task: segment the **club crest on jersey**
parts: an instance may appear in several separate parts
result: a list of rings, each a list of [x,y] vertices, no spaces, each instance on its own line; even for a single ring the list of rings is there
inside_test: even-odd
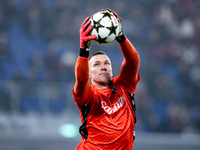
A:
[[[124,105],[125,101],[125,100],[124,96],[120,97],[119,97],[117,102],[115,104],[114,103],[112,107],[108,106],[108,105],[105,101],[101,101],[101,106],[104,110],[106,113],[111,114],[112,114],[118,110]]]

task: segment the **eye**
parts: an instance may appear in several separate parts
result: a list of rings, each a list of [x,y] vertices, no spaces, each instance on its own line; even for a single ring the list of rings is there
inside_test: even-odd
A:
[[[95,63],[94,66],[99,66],[99,63]]]
[[[110,63],[109,62],[105,62],[105,65],[110,65]]]

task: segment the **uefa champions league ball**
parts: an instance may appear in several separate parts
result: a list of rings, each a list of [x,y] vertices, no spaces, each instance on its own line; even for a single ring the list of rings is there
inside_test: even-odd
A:
[[[92,35],[96,35],[96,39],[94,41],[99,44],[104,44],[111,43],[116,37],[119,33],[120,29],[119,28],[119,24],[116,17],[111,13],[107,11],[101,11],[94,14],[90,17],[91,23],[91,24],[93,27],[93,28],[90,34]]]

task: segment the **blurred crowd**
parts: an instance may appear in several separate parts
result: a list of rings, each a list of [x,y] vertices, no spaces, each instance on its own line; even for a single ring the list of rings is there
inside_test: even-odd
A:
[[[189,132],[200,133],[200,8],[200,1],[198,0],[136,0],[117,0],[113,2],[105,0],[100,1],[96,0],[81,1],[75,0],[0,0],[0,111],[6,113],[12,112],[13,106],[13,99],[17,98],[19,106],[18,111],[25,113],[32,111],[44,112],[46,107],[45,101],[50,101],[49,106],[53,112],[62,113],[66,108],[69,101],[73,101],[70,96],[74,81],[74,66],[79,50],[79,29],[82,22],[85,18],[102,9],[110,8],[117,12],[122,19],[123,23],[123,31],[139,52],[141,60],[139,73],[141,77],[136,93],[137,116],[138,118],[136,129],[140,131],[161,132]],[[121,63],[118,58],[119,48],[117,44],[110,44],[108,53],[113,62],[113,72],[118,73],[117,69],[120,67]],[[99,48],[97,44],[93,44],[91,49],[95,50]]]

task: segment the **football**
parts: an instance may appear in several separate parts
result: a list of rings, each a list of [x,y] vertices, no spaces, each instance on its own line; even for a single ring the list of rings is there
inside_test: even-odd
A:
[[[93,28],[90,34],[92,35],[96,35],[96,39],[94,41],[99,44],[105,44],[110,43],[115,40],[116,37],[119,33],[119,24],[116,17],[113,14],[108,11],[101,11],[94,14],[90,17],[91,23],[91,24],[93,27]]]

